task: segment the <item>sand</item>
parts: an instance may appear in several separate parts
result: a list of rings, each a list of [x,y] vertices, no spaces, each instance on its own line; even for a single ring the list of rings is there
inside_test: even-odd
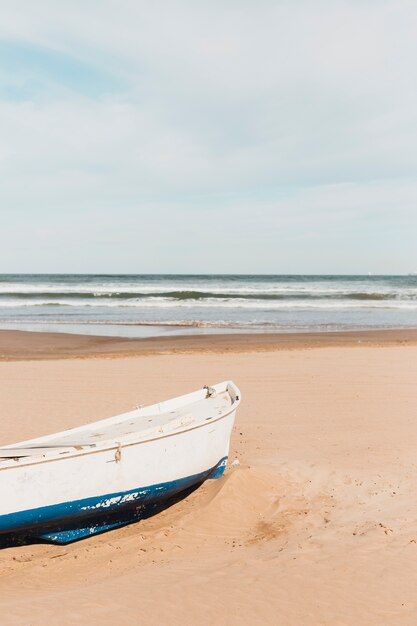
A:
[[[88,358],[100,356],[114,356],[185,353],[251,352],[270,351],[317,347],[338,347],[362,345],[384,346],[417,344],[417,329],[392,329],[388,330],[290,333],[213,334],[188,336],[167,335],[163,337],[154,337],[142,339],[133,339],[117,337],[78,335],[66,333],[48,333],[0,330],[0,361],[8,360],[47,359],[78,357]]]
[[[372,339],[364,346],[357,338],[344,345],[297,344],[295,340],[289,347],[233,349],[233,341],[218,347],[166,348],[165,354],[133,353],[87,358],[88,350],[75,359],[67,345],[65,359],[53,360],[31,353],[37,360],[17,360],[1,342],[0,385],[1,400],[0,443],[4,444],[124,411],[139,403],[150,403],[231,377],[242,389],[242,401],[232,439],[230,460],[238,459],[241,464],[228,470],[222,479],[208,482],[190,496],[151,519],[68,546],[34,545],[0,551],[0,608],[3,624],[219,624],[230,625],[277,624],[287,626],[390,625],[417,624],[417,346],[404,336],[397,340]]]

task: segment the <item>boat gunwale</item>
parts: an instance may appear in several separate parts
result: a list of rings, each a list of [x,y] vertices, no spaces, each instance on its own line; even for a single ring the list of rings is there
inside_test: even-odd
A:
[[[240,390],[232,383],[233,386],[236,391],[235,400],[232,402],[230,410],[219,416],[206,420],[202,423],[187,426],[182,430],[165,434],[161,433],[159,436],[151,437],[147,439],[132,441],[124,444],[121,442],[114,442],[114,444],[106,447],[98,447],[81,450],[74,449],[74,452],[69,452],[63,455],[62,451],[52,458],[41,456],[36,461],[32,460],[34,456],[9,458],[5,463],[15,463],[1,467],[0,465],[0,471],[10,470],[53,462],[66,460],[93,454],[111,451],[152,442],[171,437],[180,435],[215,423],[227,417],[236,410],[240,403],[241,399]],[[27,464],[22,459],[32,459]],[[226,381],[230,383],[233,381]],[[58,449],[62,450],[63,447]]]

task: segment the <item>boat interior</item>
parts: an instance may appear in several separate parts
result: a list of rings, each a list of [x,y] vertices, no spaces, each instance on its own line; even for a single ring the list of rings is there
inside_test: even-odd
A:
[[[145,441],[170,435],[194,428],[223,417],[235,409],[239,400],[238,391],[232,382],[228,381],[211,387],[205,387],[199,391],[157,404],[145,407],[138,406],[132,411],[72,429],[0,448],[0,465],[12,461],[17,462],[23,458],[53,456],[91,450],[95,448],[116,447],[137,441]]]

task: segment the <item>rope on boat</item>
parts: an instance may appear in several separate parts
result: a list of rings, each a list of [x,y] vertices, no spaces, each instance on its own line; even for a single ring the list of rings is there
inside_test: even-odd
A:
[[[121,461],[122,451],[122,447],[121,443],[118,443],[118,446],[115,453],[115,459],[116,463],[119,463]]]
[[[207,390],[206,397],[206,399],[216,397],[217,393],[215,389],[214,388],[207,385],[203,385],[205,386],[202,388]]]

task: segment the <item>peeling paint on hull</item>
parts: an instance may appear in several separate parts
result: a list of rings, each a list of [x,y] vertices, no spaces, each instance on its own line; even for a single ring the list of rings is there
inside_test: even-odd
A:
[[[80,500],[61,503],[4,515],[0,515],[0,546],[11,545],[33,540],[42,540],[59,544],[65,544],[134,522],[151,515],[159,510],[162,505],[181,493],[199,485],[207,479],[218,479],[223,473],[228,459],[224,456],[215,466],[204,472],[172,481],[139,488],[120,493],[114,493]]]

